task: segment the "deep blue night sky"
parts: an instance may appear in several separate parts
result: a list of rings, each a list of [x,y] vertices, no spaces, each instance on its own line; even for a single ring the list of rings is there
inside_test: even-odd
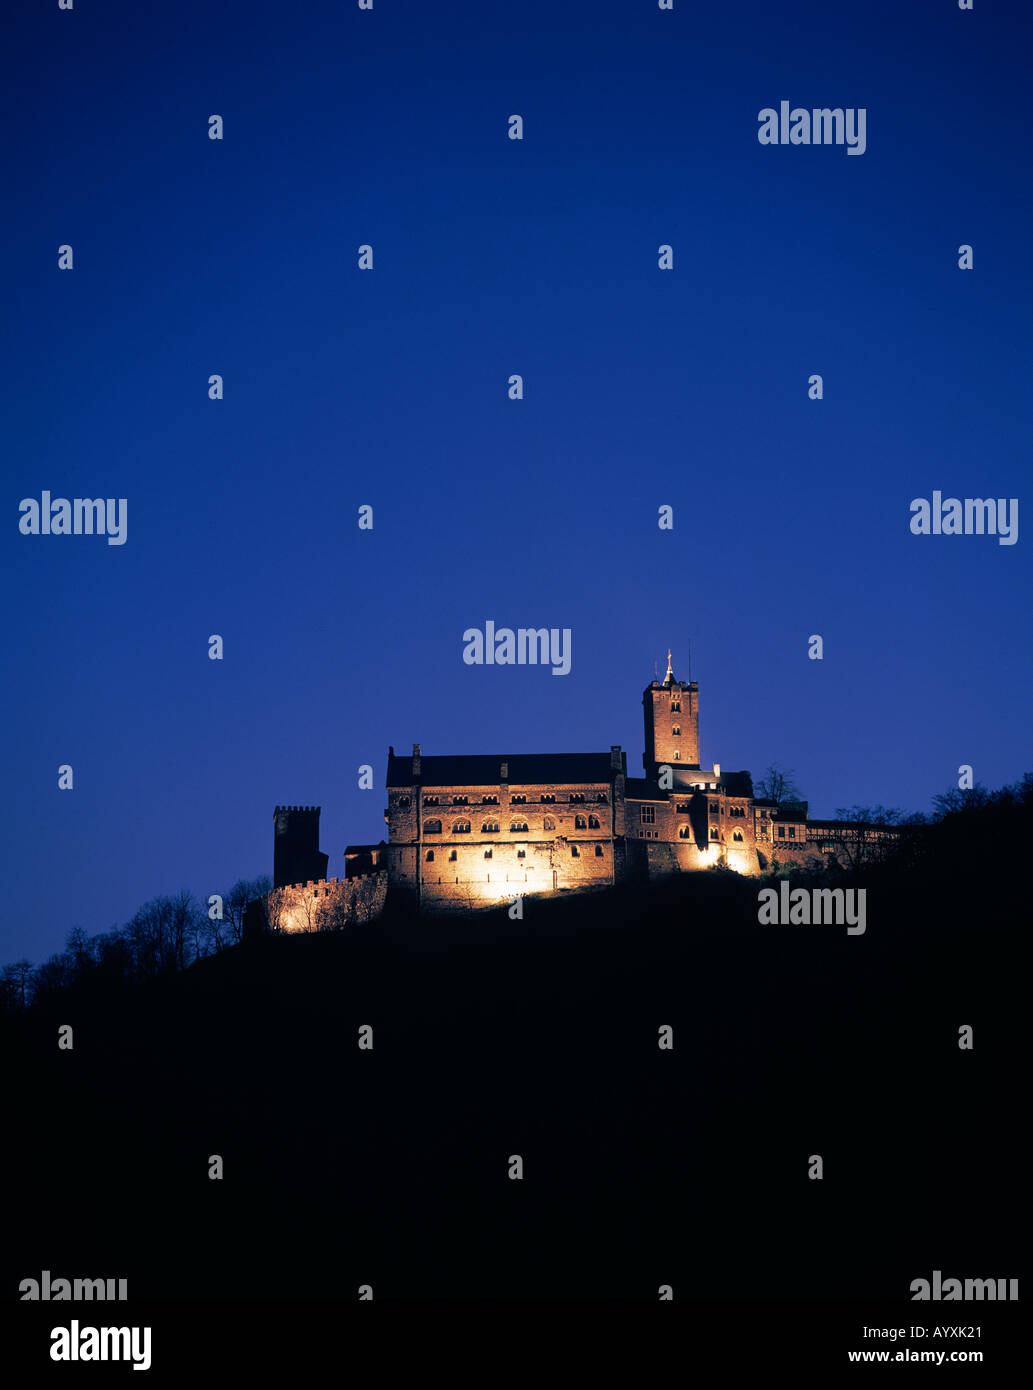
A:
[[[1028,511],[1031,355],[1030,10],[1019,3],[740,3],[562,0],[376,0],[372,14],[352,2],[38,5],[14,5],[4,64],[5,167],[2,565],[10,617],[2,698],[8,817],[0,961],[49,956],[74,924],[107,931],[157,892],[222,892],[238,877],[271,872],[274,804],[320,804],[331,875],[343,873],[343,846],[382,837],[386,748],[429,753],[629,749],[629,771],[642,769],[641,692],[669,644],[684,678],[689,638],[701,697],[703,760],[760,774],[772,760],[793,769],[815,816],[858,801],[924,811],[965,762],[991,787],[1031,769]],[[461,632],[484,623],[571,628],[574,670],[463,666]],[[943,495],[1019,497],[1019,539],[911,536],[909,502]],[[758,111],[790,104],[867,108],[867,149],[760,146]],[[20,499],[126,496],[129,541],[19,535]],[[374,764],[376,790],[357,790],[361,763]],[[74,766],[75,791],[58,791],[57,767]],[[807,660],[809,634],[824,636],[824,661]],[[523,374],[525,400],[507,399],[509,374]],[[660,243],[674,246],[673,272],[656,268]],[[373,273],[357,269],[358,246],[373,244]],[[957,269],[959,244],[974,246],[974,271]],[[57,270],[60,244],[74,246],[75,270]],[[210,374],[225,376],[225,400],[208,400]],[[209,114],[223,115],[225,140],[208,140]],[[662,503],[675,506],[675,530],[657,529]],[[825,400],[808,400],[810,374],[823,374]],[[211,633],[225,638],[225,660],[207,659]],[[506,138],[512,113],[524,116],[524,141]],[[369,503],[375,530],[359,532],[357,507]]]

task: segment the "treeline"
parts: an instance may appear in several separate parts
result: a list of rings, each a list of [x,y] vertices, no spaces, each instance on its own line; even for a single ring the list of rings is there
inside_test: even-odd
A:
[[[956,892],[960,873],[973,880],[972,888],[992,897],[995,882],[1001,887],[1027,859],[1033,827],[1033,773],[1027,773],[1016,783],[993,791],[979,785],[967,790],[951,789],[933,799],[932,813],[907,814],[880,806],[837,808],[835,817],[856,829],[837,845],[840,858],[818,870],[788,862],[770,865],[772,871],[799,873],[804,877],[869,874],[877,867],[891,878],[918,870],[953,884]],[[219,909],[198,903],[188,892],[157,897],[144,904],[126,925],[92,937],[78,926],[69,933],[65,949],[37,966],[24,959],[0,968],[0,1013],[20,1012],[70,989],[126,984],[181,971],[242,941],[247,903],[270,892],[271,882],[266,876],[250,880],[238,880],[223,898]],[[345,919],[331,914],[312,923],[312,930],[337,931]],[[880,827],[896,827],[900,833],[889,845],[870,833]]]
[[[855,826],[895,827],[900,831],[901,854],[916,861],[947,858],[962,850],[965,857],[991,850],[1001,835],[1018,833],[1023,825],[1028,825],[1033,814],[1033,773],[1027,772],[1015,783],[992,791],[978,784],[968,789],[953,788],[933,798],[932,813],[906,813],[880,806],[836,808],[836,818]]]
[[[250,880],[238,880],[220,902],[202,905],[188,892],[155,897],[143,905],[124,926],[91,936],[78,926],[70,931],[65,948],[37,966],[24,958],[0,969],[0,1012],[19,1012],[71,989],[118,986],[185,970],[196,961],[212,956],[242,941],[246,904],[269,891],[272,882],[265,876]]]

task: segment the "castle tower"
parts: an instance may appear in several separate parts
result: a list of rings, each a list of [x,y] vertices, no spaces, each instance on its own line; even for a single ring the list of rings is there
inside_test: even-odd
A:
[[[273,879],[274,887],[325,879],[329,856],[319,851],[319,825],[320,807],[276,806],[274,813],[274,864]]]
[[[675,681],[669,649],[667,670],[663,681],[653,680],[643,693],[645,744],[643,765],[647,775],[652,776],[658,763],[697,769],[700,764],[698,683]]]

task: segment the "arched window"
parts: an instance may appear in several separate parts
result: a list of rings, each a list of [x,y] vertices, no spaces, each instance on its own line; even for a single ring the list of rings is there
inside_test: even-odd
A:
[[[589,815],[588,822],[589,828],[596,829],[600,828],[600,822],[598,817],[594,815]]]
[[[425,858],[426,862],[433,862],[435,857],[434,850],[429,850],[426,854]]]
[[[399,797],[398,805],[400,809],[406,810],[410,808],[411,804],[410,796],[404,795]]]
[[[585,816],[581,815],[577,815],[575,818],[575,829],[587,829],[587,821]]]
[[[690,839],[692,832],[690,825],[682,825],[679,829],[679,838],[684,839]]]
[[[585,793],[571,792],[569,799],[571,803],[585,803]]]
[[[580,857],[580,853],[578,848],[576,845],[572,845],[571,848],[572,857]]]
[[[528,826],[526,821],[514,821],[511,825],[511,833],[527,832]]]
[[[681,732],[680,726],[676,725],[672,727],[672,736],[680,736]]]
[[[710,838],[713,842],[718,840],[718,831],[716,827],[711,827],[710,832]]]
[[[547,831],[555,830],[557,824],[552,816],[545,816],[543,823],[543,828]]]
[[[674,758],[676,760],[680,760],[680,751],[676,750],[675,749]]]
[[[440,820],[436,819],[432,819],[424,822],[424,835],[432,834],[437,835],[442,833],[442,824]]]
[[[739,830],[735,830],[733,834],[733,841],[738,842],[743,842],[743,833]]]
[[[499,826],[498,822],[491,821],[487,821],[482,824],[482,833],[497,833],[499,830]]]
[[[461,820],[456,822],[453,826],[453,833],[469,834],[471,830],[471,825],[469,821],[465,820]]]
[[[601,845],[597,845],[595,848],[595,853],[596,857],[603,857],[603,849]]]

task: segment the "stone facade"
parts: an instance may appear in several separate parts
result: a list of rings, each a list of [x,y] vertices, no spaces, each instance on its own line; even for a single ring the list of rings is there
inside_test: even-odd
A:
[[[380,872],[342,879],[314,880],[276,887],[262,898],[249,905],[248,923],[249,935],[271,930],[288,933],[342,930],[349,926],[375,920],[382,913],[388,885],[386,872]]]
[[[516,896],[614,884],[624,878],[624,810],[625,756],[617,745],[608,754],[510,755],[474,757],[423,757],[417,744],[411,757],[398,757],[390,749],[387,774],[388,875],[393,895],[439,910],[462,909],[513,900]]]

